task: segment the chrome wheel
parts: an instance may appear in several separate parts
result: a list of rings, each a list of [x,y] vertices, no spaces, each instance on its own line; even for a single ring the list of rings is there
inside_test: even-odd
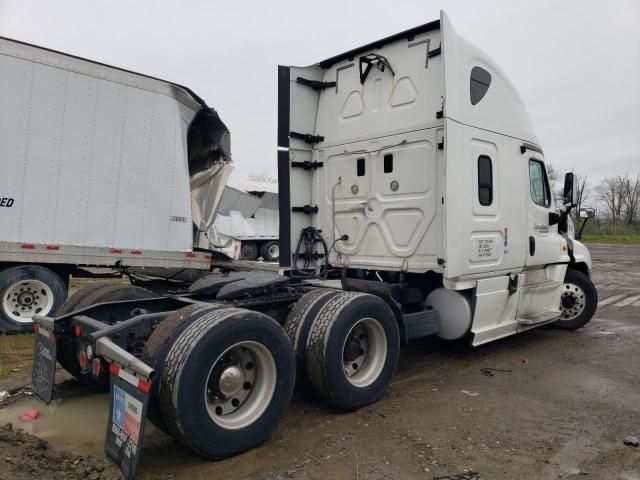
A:
[[[210,371],[206,381],[205,399],[209,415],[214,422],[225,429],[241,429],[253,423],[263,414],[269,404],[274,393],[277,378],[275,361],[270,351],[262,344],[251,341],[236,343],[226,350],[216,361]]]
[[[343,362],[344,372],[348,381],[356,387],[365,387],[376,381],[384,367],[387,355],[387,337],[382,325],[377,321],[371,318],[366,318],[361,320],[352,327],[347,336],[343,348]]]
[[[562,291],[560,305],[561,316],[560,317],[561,320],[572,320],[578,317],[584,311],[586,304],[586,298],[585,293],[582,288],[575,284],[569,283],[565,283]]]
[[[23,323],[30,322],[33,315],[36,314],[46,315],[50,312],[54,304],[54,296],[50,287],[42,281],[36,280],[25,280],[16,283],[8,287],[4,293],[2,305],[5,315],[14,321]]]

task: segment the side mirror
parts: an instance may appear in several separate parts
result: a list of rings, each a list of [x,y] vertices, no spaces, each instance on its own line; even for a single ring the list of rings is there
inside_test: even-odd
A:
[[[593,208],[580,208],[579,213],[579,217],[582,218],[594,218],[595,216],[595,209]]]
[[[563,202],[564,206],[570,206],[572,207],[577,205],[577,177],[571,172],[565,174],[563,194]]]

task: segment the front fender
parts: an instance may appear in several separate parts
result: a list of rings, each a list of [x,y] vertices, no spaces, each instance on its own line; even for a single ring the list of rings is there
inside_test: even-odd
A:
[[[592,261],[590,253],[586,246],[581,242],[574,239],[573,238],[571,247],[574,261],[571,262],[571,265],[578,265],[582,264],[587,268],[584,268],[584,273],[590,277],[592,268]],[[579,270],[583,270],[582,268],[578,268]]]

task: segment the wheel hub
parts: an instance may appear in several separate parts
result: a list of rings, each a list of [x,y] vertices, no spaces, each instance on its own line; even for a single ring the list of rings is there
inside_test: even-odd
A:
[[[374,382],[383,369],[387,353],[386,335],[380,323],[371,318],[364,318],[354,325],[345,340],[343,351],[343,365],[344,373],[350,383],[358,387],[364,387]]]
[[[562,297],[562,306],[566,309],[570,309],[574,306],[576,302],[575,298],[571,295],[566,295]]]
[[[238,393],[242,387],[244,382],[244,376],[243,371],[239,366],[234,365],[224,369],[221,374],[219,379],[218,386],[220,393],[226,397],[230,397]]]
[[[578,285],[570,283],[566,283],[563,287],[560,303],[561,317],[562,320],[572,320],[579,316],[584,311],[586,304],[586,299],[585,292]]]
[[[35,301],[35,296],[29,289],[28,291],[24,291],[20,293],[17,297],[17,301],[18,305],[23,306],[31,306]]]
[[[365,353],[359,339],[357,337],[351,336],[347,342],[345,346],[343,357],[345,362],[352,362]]]
[[[265,409],[272,394],[276,380],[276,368],[274,359],[269,350],[259,343],[251,341],[245,341],[232,346],[225,351],[214,363],[207,379],[205,398],[207,409],[212,420],[221,426],[232,429],[240,428],[255,421]]]
[[[48,314],[53,306],[54,301],[52,291],[48,285],[38,280],[23,280],[12,285],[7,288],[4,293],[1,302],[2,310],[10,319],[20,322],[28,322],[34,314]]]

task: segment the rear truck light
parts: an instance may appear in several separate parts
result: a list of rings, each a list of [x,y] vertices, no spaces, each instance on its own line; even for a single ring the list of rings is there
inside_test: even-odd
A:
[[[85,352],[83,351],[82,350],[79,354],[79,363],[81,367],[82,371],[83,370],[86,368],[87,364],[87,356]]]
[[[76,337],[81,337],[82,335],[82,331],[80,327],[78,326],[76,326],[74,330],[74,333]]]
[[[92,374],[97,377],[100,374],[102,367],[100,359],[94,358],[92,362]]]
[[[136,255],[141,255],[143,254],[142,250],[131,250],[131,254]]]
[[[33,244],[25,244],[27,243],[21,245],[22,250],[23,249],[35,249],[35,245]]]
[[[212,258],[212,256],[210,255],[204,255],[204,259],[207,260],[211,260]]]
[[[186,252],[186,257],[189,258],[195,258],[198,256],[194,253],[189,253],[191,252],[187,253]]]
[[[59,251],[60,249],[60,247],[56,245],[47,245],[46,248],[46,250],[51,251]]]
[[[39,333],[40,326],[38,325],[40,324],[34,323],[33,328],[35,334]]]
[[[111,249],[111,253],[114,254],[121,254],[122,252],[122,250],[121,249],[117,249],[113,248],[115,249]]]

